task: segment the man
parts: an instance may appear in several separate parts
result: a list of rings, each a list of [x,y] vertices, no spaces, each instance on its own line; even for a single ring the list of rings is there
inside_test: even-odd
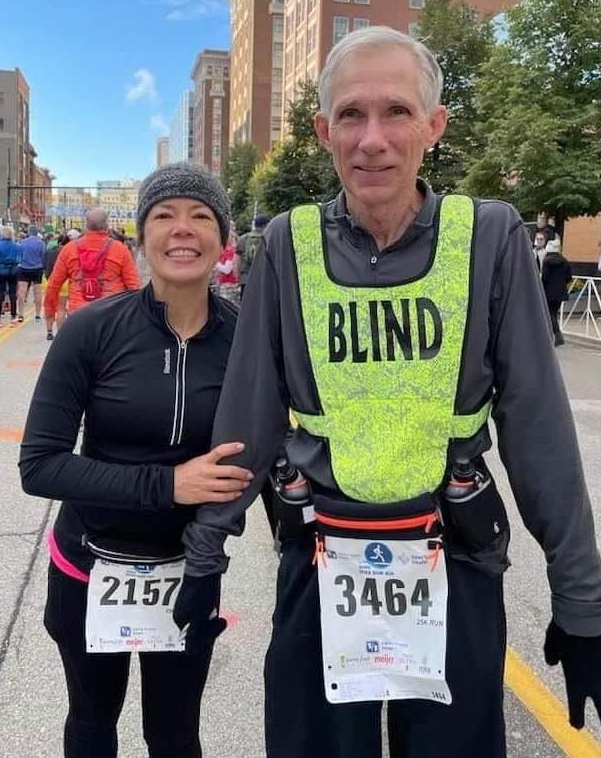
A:
[[[235,272],[240,283],[240,297],[242,298],[248,279],[252,263],[259,247],[263,232],[270,220],[269,216],[265,214],[257,214],[253,220],[252,230],[249,232],[240,236],[237,243],[235,251]]]
[[[68,280],[68,306],[71,313],[97,299],[128,290],[137,289],[140,285],[138,271],[127,248],[120,242],[108,236],[108,216],[104,209],[97,207],[90,209],[87,215],[85,234],[68,242],[60,251],[49,280],[44,301],[45,317],[48,323],[52,323],[56,314],[61,286]]]
[[[380,707],[388,699],[388,731],[392,758],[506,757],[502,704],[505,630],[501,574],[507,566],[508,527],[503,507],[482,457],[491,446],[487,420],[492,407],[502,457],[524,520],[547,554],[553,614],[545,645],[546,661],[565,665],[572,725],[582,727],[584,698],[592,693],[601,707],[601,567],[569,404],[555,357],[539,279],[530,260],[531,244],[517,211],[507,204],[455,196],[441,199],[417,176],[425,152],[443,136],[448,115],[439,102],[443,74],[427,49],[409,36],[376,26],[349,34],[331,50],[319,80],[320,111],[315,118],[316,133],[331,155],[343,188],[336,200],[278,216],[267,228],[248,286],[213,429],[213,444],[239,438],[246,446],[235,462],[254,471],[253,483],[239,500],[218,508],[204,504],[185,533],[188,566],[173,618],[199,632],[215,612],[210,593],[216,574],[227,569],[223,540],[243,532],[244,510],[254,499],[285,435],[290,407],[300,424],[286,449],[290,464],[300,470],[301,479],[285,478],[301,491],[303,474],[312,486],[316,523],[302,526],[312,518],[305,499],[300,500],[298,527],[283,543],[272,638],[265,662],[267,758],[381,756]]]
[[[553,216],[547,216],[546,213],[542,212],[537,215],[536,229],[536,233],[541,233],[545,235],[545,244],[549,241],[555,240],[557,234],[555,224],[555,220]]]
[[[42,284],[45,248],[42,240],[38,237],[37,228],[33,225],[28,228],[28,236],[20,242],[22,255],[18,271],[18,288],[17,292],[18,308],[18,321],[22,322],[24,318],[24,308],[29,287],[33,285],[35,314],[36,321],[41,320],[42,294]]]
[[[546,253],[546,248],[547,240],[546,235],[542,232],[538,231],[535,235],[533,251],[535,262],[539,271],[542,271],[542,267]]]

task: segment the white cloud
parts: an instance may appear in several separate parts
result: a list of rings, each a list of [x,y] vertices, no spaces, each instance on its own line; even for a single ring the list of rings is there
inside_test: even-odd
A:
[[[170,4],[181,5],[181,7],[168,13],[166,18],[170,21],[182,21],[193,20],[208,15],[217,13],[228,9],[228,4],[222,0],[203,0],[202,2],[184,3],[176,0]]]
[[[152,102],[157,101],[157,96],[155,86],[155,77],[149,70],[143,68],[135,72],[133,76],[133,82],[127,86],[126,101],[132,103],[144,98],[146,98]]]
[[[169,126],[164,118],[162,114],[158,113],[152,116],[150,122],[151,127],[162,135],[168,134],[170,130]]]

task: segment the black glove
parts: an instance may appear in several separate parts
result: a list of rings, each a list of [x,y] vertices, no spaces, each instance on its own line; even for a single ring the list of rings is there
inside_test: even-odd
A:
[[[544,648],[545,661],[552,667],[561,661],[565,677],[569,711],[569,721],[574,728],[581,729],[584,725],[584,710],[587,697],[591,697],[601,719],[601,636],[587,637],[568,635],[552,620],[547,630]]]
[[[192,655],[197,654],[216,639],[226,628],[228,622],[218,616],[220,595],[221,574],[213,574],[201,577],[196,577],[185,574],[174,606],[173,615],[174,620],[181,631],[188,624],[185,641],[185,652]]]

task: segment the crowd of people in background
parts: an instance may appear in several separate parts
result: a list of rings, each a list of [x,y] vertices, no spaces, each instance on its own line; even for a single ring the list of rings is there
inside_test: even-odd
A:
[[[83,279],[80,258],[86,244],[95,259],[97,251],[94,244],[88,246],[90,231],[100,231],[100,236],[111,242],[111,260],[117,255],[120,261],[107,262],[107,272],[99,272],[101,279],[108,279],[107,285],[103,287],[103,297],[114,292],[139,286],[139,281],[136,264],[138,250],[134,239],[128,236],[123,228],[109,228],[107,213],[101,209],[92,209],[87,217],[85,231],[75,227],[43,233],[34,225],[17,232],[9,225],[0,227],[0,329],[7,323],[3,316],[8,315],[8,326],[15,327],[25,319],[25,306],[32,291],[35,316],[35,321],[41,321],[43,308],[48,342],[52,340],[56,329],[60,329],[68,313],[82,306],[79,291]],[[121,275],[121,268],[125,268],[125,283]],[[99,229],[90,229],[90,220],[93,226],[100,224]],[[52,276],[56,268],[56,273],[53,281]]]
[[[45,320],[47,341],[51,341],[69,314],[87,301],[81,292],[82,271],[80,263],[82,241],[92,241],[91,250],[94,258],[99,253],[98,240],[114,241],[110,257],[114,259],[110,279],[118,282],[115,286],[106,287],[102,296],[139,285],[137,266],[139,250],[135,239],[127,235],[123,228],[109,228],[106,213],[98,207],[87,214],[86,229],[73,228],[43,234],[32,224],[27,230],[16,233],[11,226],[0,227],[0,328],[7,323],[13,327],[24,321],[25,306],[32,288],[36,321]],[[258,212],[253,220],[251,230],[239,235],[233,220],[230,225],[230,236],[213,270],[210,287],[215,294],[236,305],[240,303],[253,259],[263,232],[270,220],[268,215]],[[3,320],[4,313],[10,317]]]

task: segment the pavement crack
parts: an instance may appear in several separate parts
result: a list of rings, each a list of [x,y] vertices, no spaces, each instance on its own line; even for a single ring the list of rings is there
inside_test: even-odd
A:
[[[31,581],[36,560],[39,554],[44,534],[49,523],[54,501],[48,500],[46,506],[45,512],[39,527],[34,533],[36,537],[35,544],[30,556],[26,571],[23,576],[12,612],[4,635],[0,642],[0,672],[7,657],[16,623],[19,617],[26,591]]]
[[[0,532],[0,539],[6,537],[8,538],[13,537],[21,538],[24,537],[38,536],[38,529],[34,530],[25,532]]]

